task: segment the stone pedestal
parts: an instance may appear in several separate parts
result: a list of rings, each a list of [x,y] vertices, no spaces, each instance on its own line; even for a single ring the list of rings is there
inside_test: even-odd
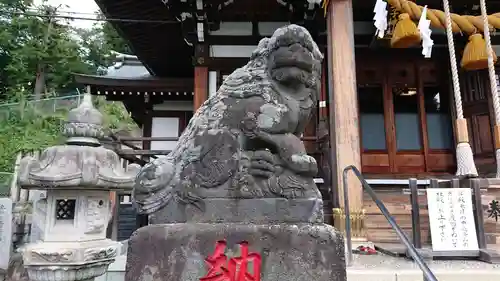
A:
[[[323,204],[321,199],[315,198],[290,199],[282,198],[262,198],[246,199],[224,198],[212,198],[203,200],[202,210],[194,205],[172,202],[163,209],[151,215],[152,223],[164,223],[140,228],[130,239],[127,261],[126,281],[147,280],[178,281],[200,281],[218,280],[222,281],[271,280],[288,280],[341,281],[346,280],[344,252],[344,238],[336,229],[329,225],[323,224]],[[260,275],[251,279],[204,279],[201,277],[213,277],[230,270],[231,258],[241,257],[244,252],[241,248],[241,243],[248,245],[248,255],[260,256]],[[222,247],[218,254],[225,256],[219,265],[223,267],[211,270],[211,259],[216,259],[218,247]],[[255,270],[253,263],[247,267]],[[243,267],[237,265],[236,272]]]
[[[125,281],[150,280],[175,281],[193,281],[204,280],[203,277],[221,275],[226,270],[231,273],[231,258],[235,258],[248,256],[251,261],[247,267],[247,272],[254,278],[240,279],[221,278],[216,280],[256,280],[269,281],[273,280],[302,281],[346,281],[344,253],[344,240],[341,234],[332,227],[324,224],[249,224],[227,223],[179,223],[177,224],[151,225],[140,229],[130,238]],[[261,274],[259,278],[253,274],[260,269]],[[241,262],[237,269],[237,276],[242,269]],[[245,249],[245,242],[248,246],[248,253]],[[220,257],[225,254],[221,261],[216,257]],[[257,259],[260,255],[260,263]],[[235,260],[240,262],[245,260]]]
[[[150,222],[154,224],[181,223],[185,222],[206,223],[216,223],[225,222],[265,224],[280,223],[323,223],[324,219],[323,212],[323,203],[321,199],[315,198],[303,198],[297,199],[275,198],[235,199],[233,198],[212,198],[205,199],[200,207],[191,204],[184,204],[180,202],[172,202],[157,212],[150,215]]]

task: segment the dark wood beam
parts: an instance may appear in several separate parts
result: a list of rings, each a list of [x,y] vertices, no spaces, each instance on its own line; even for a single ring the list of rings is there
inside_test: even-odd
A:
[[[218,70],[224,73],[230,73],[234,71],[236,69],[243,66],[248,62],[249,58],[209,58],[207,64],[210,70]]]
[[[355,48],[356,54],[356,61],[359,63],[368,58],[373,61],[374,60],[373,56],[376,54],[377,61],[382,64],[393,57],[404,57],[410,60],[425,60],[421,54],[419,48],[400,49],[386,48],[377,48],[375,52],[372,48],[360,47]],[[249,58],[209,58],[208,65],[211,70],[219,70],[225,73],[231,73],[237,68],[244,66],[248,62]],[[446,56],[448,52],[446,48],[436,48],[433,52],[433,57]],[[319,45],[320,49],[327,46]]]
[[[254,15],[256,16],[248,15],[232,14],[230,15],[221,15],[221,21],[224,22],[254,22],[252,21],[259,22],[287,22],[291,19],[290,18],[288,14],[282,15],[284,14],[278,14],[274,17],[269,17],[266,15]],[[274,0],[269,0],[272,1]]]
[[[207,63],[209,56],[209,48],[208,44],[204,43],[199,43],[199,42],[195,44],[194,54],[193,65],[198,66],[203,66]]]
[[[210,45],[257,45],[260,40],[266,36],[255,35],[247,36],[234,36],[212,35],[208,35],[207,38],[206,43]],[[389,47],[389,39],[378,39],[373,35],[367,34],[369,35],[355,35],[355,45],[369,45],[373,47]],[[434,34],[432,37],[435,45],[447,45],[447,39],[445,34]],[[315,39],[316,43],[320,46],[326,47],[326,33],[320,33]],[[461,36],[457,35],[454,39],[458,42],[462,42],[466,43],[467,39],[467,36]],[[496,45],[500,43],[500,36],[492,36],[492,44]]]
[[[245,36],[232,36],[212,35],[208,35],[207,38],[206,43],[210,45],[258,45],[259,41],[263,38],[268,36],[255,35]],[[326,45],[326,35],[322,35],[315,39],[318,45]]]
[[[142,78],[131,79],[127,79],[112,77],[77,74],[73,74],[77,83],[88,85],[128,88],[137,88],[143,91],[158,90],[166,92],[193,92],[193,83],[194,83],[192,78],[155,78],[155,77],[140,79]]]
[[[122,94],[118,91],[116,95],[109,91],[106,95],[104,91],[92,90],[91,94],[94,95],[104,96],[107,100],[112,101],[125,101],[129,102],[133,104],[138,102],[144,98],[145,92],[131,92],[135,94],[130,95],[128,91],[127,94]],[[166,101],[193,101],[193,96],[191,92],[186,95],[182,93],[178,94],[174,93],[170,95],[167,94],[161,95],[157,92],[156,95],[152,95],[149,91],[147,95],[150,95],[151,101],[154,104],[158,104],[162,103]]]
[[[120,149],[122,150],[117,150],[117,154],[121,155],[134,156],[152,156],[163,155],[167,155],[172,151],[164,150],[140,150],[124,149]]]

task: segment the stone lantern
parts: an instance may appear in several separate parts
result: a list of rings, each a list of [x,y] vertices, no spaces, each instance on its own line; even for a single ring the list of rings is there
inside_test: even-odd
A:
[[[119,156],[113,151],[102,147],[99,141],[104,135],[102,128],[103,115],[93,107],[90,94],[85,94],[81,104],[69,112],[68,121],[63,128],[63,132],[68,138],[65,144],[46,148],[38,159],[27,157],[22,159],[19,174],[19,183],[23,189],[47,190],[47,197],[37,202],[33,217],[38,218],[36,222],[40,227],[40,241],[26,245],[22,250],[24,265],[27,269],[30,280],[37,281],[89,281],[105,273],[108,267],[119,253],[121,244],[106,238],[106,230],[112,215],[110,196],[110,191],[123,191],[132,189],[139,166],[134,163],[125,170],[122,166]]]

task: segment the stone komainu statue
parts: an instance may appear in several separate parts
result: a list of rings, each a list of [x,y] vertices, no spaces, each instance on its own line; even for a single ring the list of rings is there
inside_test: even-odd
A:
[[[134,193],[134,199],[142,213],[151,214],[173,202],[180,204],[194,204],[203,209],[203,202],[212,198],[230,198],[239,199],[262,198],[322,198],[312,179],[317,174],[317,164],[314,158],[308,155],[300,138],[315,106],[320,89],[321,63],[323,57],[308,31],[304,28],[296,25],[288,25],[275,31],[272,37],[262,39],[246,65],[229,75],[215,96],[210,97],[197,111],[181,136],[177,146],[167,157],[159,158],[144,166],[138,176]]]

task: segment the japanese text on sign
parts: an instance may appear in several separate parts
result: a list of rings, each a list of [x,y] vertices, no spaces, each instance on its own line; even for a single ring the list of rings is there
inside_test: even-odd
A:
[[[240,251],[240,257],[233,257],[228,260],[227,256],[224,253],[227,245],[225,241],[218,241],[216,244],[215,249],[213,254],[205,259],[205,261],[209,267],[206,275],[199,280],[202,281],[260,281],[261,257],[259,253],[250,253],[248,247],[248,242],[243,242],[239,243]],[[252,267],[252,273],[249,272],[250,267],[249,265],[251,261]]]
[[[472,193],[471,189],[463,188],[433,188],[427,190],[428,208],[431,231],[432,245],[434,251],[449,251],[472,250],[478,250],[478,245],[472,206]]]

